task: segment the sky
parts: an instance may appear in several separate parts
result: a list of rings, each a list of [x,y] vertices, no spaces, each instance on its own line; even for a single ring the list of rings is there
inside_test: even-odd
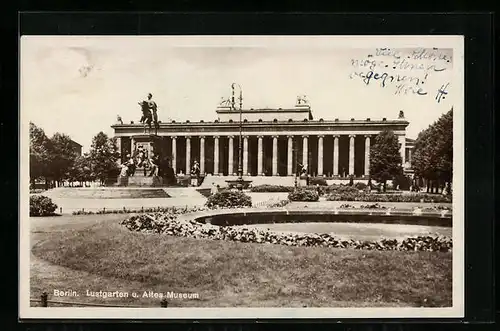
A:
[[[20,72],[21,110],[22,124],[32,122],[44,129],[49,136],[56,132],[67,134],[87,151],[95,134],[102,131],[112,136],[112,126],[119,114],[125,123],[140,120],[141,112],[138,103],[151,93],[158,106],[158,118],[163,121],[212,121],[216,119],[215,110],[222,97],[229,97],[231,83],[238,83],[243,90],[243,108],[293,108],[298,95],[306,95],[315,118],[334,119],[396,118],[402,109],[408,122],[407,137],[414,138],[458,102],[463,102],[453,51],[450,47],[422,48],[419,44],[409,43],[400,48],[375,46],[365,42],[316,43],[312,38],[288,38],[248,40],[236,37],[184,39],[165,37],[47,37],[23,37],[21,41]],[[443,86],[446,94],[438,92]]]

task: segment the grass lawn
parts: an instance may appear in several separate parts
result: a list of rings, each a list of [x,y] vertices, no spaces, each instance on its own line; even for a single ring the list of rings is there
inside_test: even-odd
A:
[[[170,306],[233,307],[299,307],[434,306],[444,307],[452,305],[452,253],[429,252],[363,251],[317,247],[290,247],[278,245],[205,240],[131,232],[113,221],[106,222],[92,223],[72,229],[62,229],[37,234],[38,241],[33,247],[31,279],[31,297],[38,297],[42,291],[47,291],[50,296],[54,289],[78,291],[80,298],[52,298],[48,299],[111,304],[126,304],[158,307],[160,300],[148,298],[108,299],[85,297],[86,291],[142,291],[193,293],[199,293],[200,300],[170,299]]]

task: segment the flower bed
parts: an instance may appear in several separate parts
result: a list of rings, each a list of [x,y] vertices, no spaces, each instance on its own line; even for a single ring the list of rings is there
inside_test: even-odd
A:
[[[376,203],[374,204],[361,205],[360,208],[371,209],[387,209],[387,207],[383,206],[379,205],[381,204]]]
[[[452,239],[440,236],[422,236],[412,237],[399,241],[395,239],[384,239],[376,241],[370,241],[348,240],[336,238],[330,234],[305,234],[277,232],[259,228],[249,229],[240,227],[224,226],[217,226],[210,224],[202,224],[194,220],[185,221],[177,219],[177,215],[173,213],[135,214],[120,223],[132,231],[163,234],[200,239],[227,240],[242,242],[263,243],[268,243],[292,246],[315,246],[372,250],[424,251],[434,251],[449,252],[452,248]]]
[[[272,203],[266,206],[269,208],[278,208],[283,207],[287,205],[292,201],[289,200],[281,200],[275,203]]]
[[[72,212],[73,215],[83,215],[106,214],[117,214],[140,213],[166,213],[181,214],[200,211],[209,210],[209,208],[205,207],[155,207],[135,209],[129,209],[124,207],[123,209],[108,209],[104,208],[100,210],[94,211],[84,209]]]
[[[330,194],[325,200],[332,201],[353,201],[376,202],[420,202],[443,203],[451,203],[452,201],[451,197],[442,195],[418,194],[374,194],[362,192],[350,192],[346,191],[342,192],[341,191]]]

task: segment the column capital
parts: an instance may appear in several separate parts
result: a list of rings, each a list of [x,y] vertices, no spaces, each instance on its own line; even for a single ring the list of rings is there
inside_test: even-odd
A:
[[[177,139],[177,136],[171,136],[172,139]]]
[[[287,135],[288,140],[289,139],[293,139],[295,137],[292,135]]]
[[[186,139],[191,139],[191,136],[185,136]]]
[[[316,137],[320,138],[324,138],[324,135],[319,135]]]
[[[219,139],[221,137],[219,136],[213,136],[214,139]]]
[[[279,137],[279,135],[273,135],[272,138],[274,139],[278,139]]]
[[[234,139],[234,135],[228,135],[227,137],[230,139]]]
[[[349,134],[349,138],[354,138],[357,136],[354,134]]]
[[[248,135],[243,135],[243,137],[242,135],[243,139],[249,139],[250,136]]]
[[[331,136],[333,136],[333,138],[340,138],[340,135],[339,134],[335,134]]]
[[[308,138],[310,136],[308,135],[302,135],[302,138]]]
[[[364,137],[370,139],[371,137],[371,135],[367,134],[368,135],[364,135]]]
[[[257,138],[259,139],[261,139],[265,136],[261,135],[258,135]]]
[[[205,139],[205,136],[202,135],[198,137],[201,139]]]

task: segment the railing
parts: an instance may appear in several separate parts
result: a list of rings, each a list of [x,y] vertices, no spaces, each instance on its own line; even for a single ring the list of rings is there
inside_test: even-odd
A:
[[[87,303],[70,301],[48,300],[48,292],[43,292],[40,297],[40,299],[30,298],[30,303],[40,303],[40,307],[49,307],[49,304],[62,305],[71,306],[94,307],[104,307],[127,308],[144,308],[144,306],[132,305],[105,304]],[[168,307],[169,302],[165,298],[160,301],[160,307],[164,308]]]

